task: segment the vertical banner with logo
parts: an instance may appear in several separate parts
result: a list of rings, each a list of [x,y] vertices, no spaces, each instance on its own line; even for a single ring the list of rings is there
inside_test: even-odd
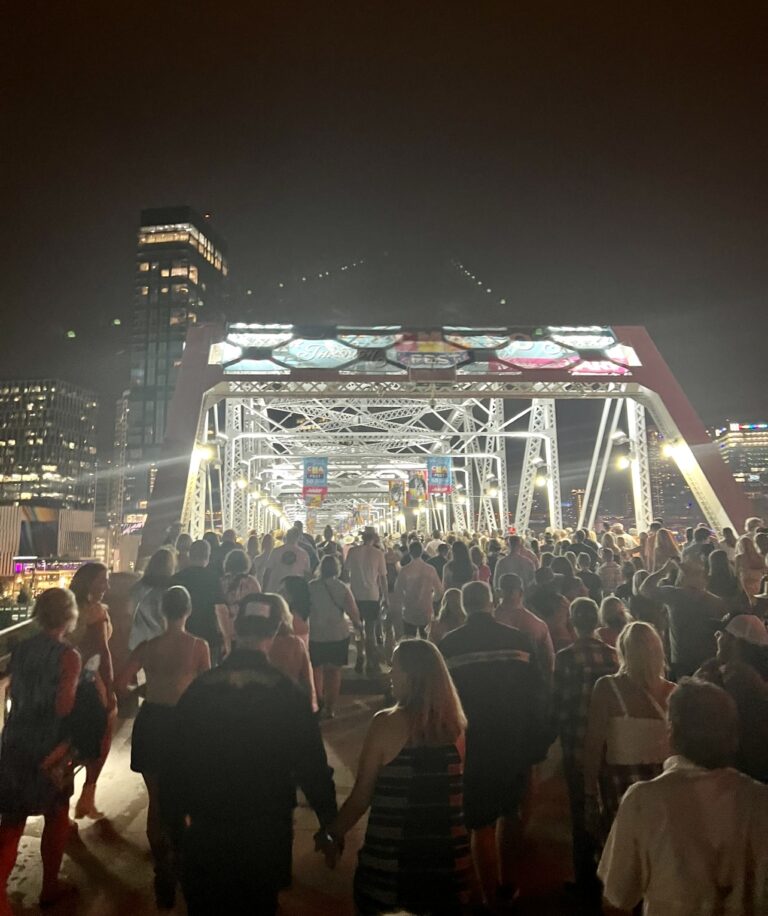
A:
[[[427,495],[427,473],[423,470],[414,470],[409,473],[407,496],[407,504],[409,508],[419,507],[426,499]]]
[[[304,458],[303,490],[304,501],[313,500],[312,504],[317,506],[316,498],[319,497],[321,502],[328,492],[328,458]]]
[[[452,491],[452,460],[450,457],[436,456],[427,458],[428,493],[431,495],[436,494],[450,494]]]
[[[389,494],[389,506],[398,511],[402,510],[405,504],[405,482],[400,479],[393,479],[388,482]]]

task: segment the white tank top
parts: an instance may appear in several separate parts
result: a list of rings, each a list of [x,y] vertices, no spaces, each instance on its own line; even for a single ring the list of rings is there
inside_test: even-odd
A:
[[[665,712],[649,692],[641,687],[651,704],[658,713],[660,717],[634,717],[629,715],[622,695],[614,678],[610,678],[610,682],[623,713],[622,717],[614,716],[609,719],[606,753],[606,762],[611,765],[660,764],[670,755]]]

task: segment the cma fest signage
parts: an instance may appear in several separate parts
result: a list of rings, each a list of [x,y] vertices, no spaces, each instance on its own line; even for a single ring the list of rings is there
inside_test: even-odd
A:
[[[428,491],[429,495],[440,494],[450,494],[452,491],[452,458],[443,456],[427,457],[427,473]]]
[[[303,495],[305,502],[309,505],[317,506],[328,493],[328,458],[304,458]]]

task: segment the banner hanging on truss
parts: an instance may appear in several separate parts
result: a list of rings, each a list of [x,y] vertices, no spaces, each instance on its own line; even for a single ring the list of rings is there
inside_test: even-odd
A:
[[[388,481],[389,506],[394,509],[402,510],[405,504],[405,482],[400,479],[393,479]]]
[[[309,499],[319,497],[321,504],[328,491],[328,457],[324,458],[304,458],[303,487],[303,497],[309,506]],[[312,505],[318,505],[314,501]]]
[[[415,470],[410,472],[408,480],[407,501],[408,508],[414,508],[419,506],[427,499],[427,474],[425,470]]]
[[[443,456],[427,457],[428,495],[439,494],[450,494],[452,491],[452,458]]]

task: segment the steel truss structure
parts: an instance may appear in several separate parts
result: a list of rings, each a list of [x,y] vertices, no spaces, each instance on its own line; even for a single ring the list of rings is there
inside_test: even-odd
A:
[[[144,540],[174,513],[194,538],[216,522],[241,534],[281,527],[308,512],[302,500],[302,463],[307,456],[329,458],[329,495],[320,509],[310,510],[316,523],[373,523],[390,530],[402,529],[405,520],[388,502],[389,480],[406,478],[410,470],[425,467],[429,455],[453,458],[454,492],[444,498],[431,497],[407,527],[491,531],[528,529],[536,486],[546,499],[551,527],[562,527],[556,403],[563,399],[604,400],[579,523],[593,526],[609,464],[616,450],[630,475],[636,527],[643,531],[653,518],[645,416],[649,413],[709,523],[718,531],[727,524],[740,529],[749,507],[665,363],[642,328],[446,329],[409,332],[399,328],[301,329],[288,326],[234,325],[224,331],[205,326],[192,330],[172,407],[174,436],[167,463],[187,461],[186,487],[179,487],[179,473],[161,467]],[[510,506],[506,443],[514,437],[525,441],[516,505]]]

